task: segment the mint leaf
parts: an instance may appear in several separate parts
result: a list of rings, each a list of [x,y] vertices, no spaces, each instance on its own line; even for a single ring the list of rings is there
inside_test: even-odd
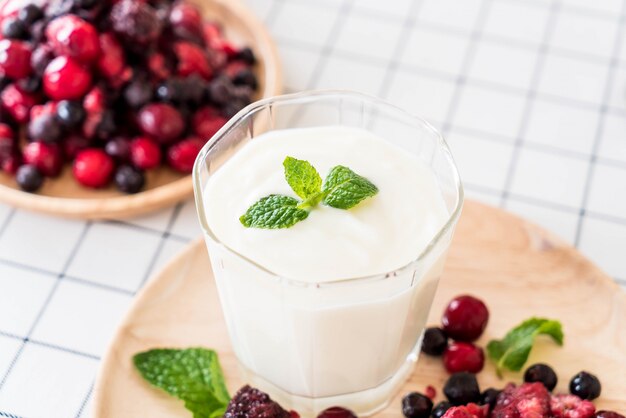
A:
[[[194,418],[218,418],[224,414],[230,398],[225,384],[225,380],[215,351],[201,348],[191,348],[187,349],[155,349],[136,354],[133,358],[133,363],[141,375],[151,384],[184,401],[186,408],[192,412]]]
[[[296,159],[288,156],[285,159],[283,163],[285,174],[285,178],[292,189],[300,198],[305,199],[321,191],[322,179],[317,171],[308,161]]]
[[[487,352],[489,357],[496,362],[498,375],[501,375],[502,369],[506,368],[513,371],[520,371],[526,362],[533,346],[536,335],[546,335],[551,337],[558,345],[562,345],[564,337],[561,324],[559,321],[542,318],[530,318],[509,331],[502,340],[491,340],[487,346]]]
[[[252,205],[239,219],[243,226],[267,229],[271,229],[288,228],[305,219],[308,217],[308,211],[298,207],[299,201],[291,197],[279,195],[271,195],[261,199]]]
[[[323,201],[326,205],[340,209],[349,209],[355,206],[363,200],[367,198],[375,195],[378,191],[377,187],[367,179],[355,173],[347,167],[341,166],[337,166],[332,168],[325,181],[323,189],[326,195]]]

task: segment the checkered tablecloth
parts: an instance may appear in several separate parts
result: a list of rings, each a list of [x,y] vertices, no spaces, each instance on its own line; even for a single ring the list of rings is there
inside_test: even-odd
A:
[[[551,230],[577,247],[626,288],[626,112],[624,99],[626,75],[626,0],[244,0],[267,25],[277,41],[285,69],[287,91],[320,88],[347,88],[380,96],[430,120],[448,139],[460,169],[468,196],[516,212]],[[147,279],[200,232],[191,200],[157,213],[126,221],[90,222],[63,220],[0,206],[0,416],[36,418],[88,417],[95,374],[105,347],[132,300]]]

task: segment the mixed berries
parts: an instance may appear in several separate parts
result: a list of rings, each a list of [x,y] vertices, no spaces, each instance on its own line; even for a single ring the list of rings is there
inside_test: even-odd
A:
[[[203,144],[215,134],[232,115],[251,102],[258,85],[254,70],[256,59],[251,49],[236,47],[225,38],[219,24],[204,21],[197,7],[182,0],[129,0],[103,1],[83,0],[43,1],[8,0],[0,9],[0,169],[16,178],[17,184],[25,191],[34,192],[42,186],[45,178],[58,176],[65,165],[71,165],[75,179],[84,187],[99,188],[113,184],[124,193],[136,193],[146,185],[145,171],[157,168],[164,164],[181,173],[191,172],[195,158]]]

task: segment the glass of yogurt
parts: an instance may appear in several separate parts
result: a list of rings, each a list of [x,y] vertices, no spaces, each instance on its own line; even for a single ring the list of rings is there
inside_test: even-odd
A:
[[[265,391],[285,407],[310,418],[329,406],[344,406],[365,417],[382,409],[411,373],[418,356],[423,331],[444,264],[444,260],[462,207],[463,192],[456,166],[442,136],[426,122],[374,97],[343,91],[321,91],[287,95],[256,102],[241,111],[208,142],[198,156],[193,172],[195,200],[232,346],[247,382]],[[285,229],[244,228],[239,218],[252,204],[270,193],[296,197],[284,178],[283,160],[288,156],[310,162],[324,178],[333,166],[344,165],[373,183],[379,192],[348,210],[339,210],[321,204],[311,209],[307,219]]]

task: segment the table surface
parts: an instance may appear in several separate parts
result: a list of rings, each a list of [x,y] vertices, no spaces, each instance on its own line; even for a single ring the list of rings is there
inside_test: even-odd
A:
[[[287,91],[320,88],[347,88],[380,96],[430,121],[444,133],[458,163],[468,197],[499,206],[533,220],[573,244],[626,288],[626,112],[625,105],[626,57],[626,0],[244,0],[267,25],[277,42],[284,65]],[[0,416],[32,418],[89,417],[94,378],[108,342],[135,295],[150,276],[200,233],[193,204],[190,200],[157,213],[125,221],[72,221],[37,215],[0,205]]]

